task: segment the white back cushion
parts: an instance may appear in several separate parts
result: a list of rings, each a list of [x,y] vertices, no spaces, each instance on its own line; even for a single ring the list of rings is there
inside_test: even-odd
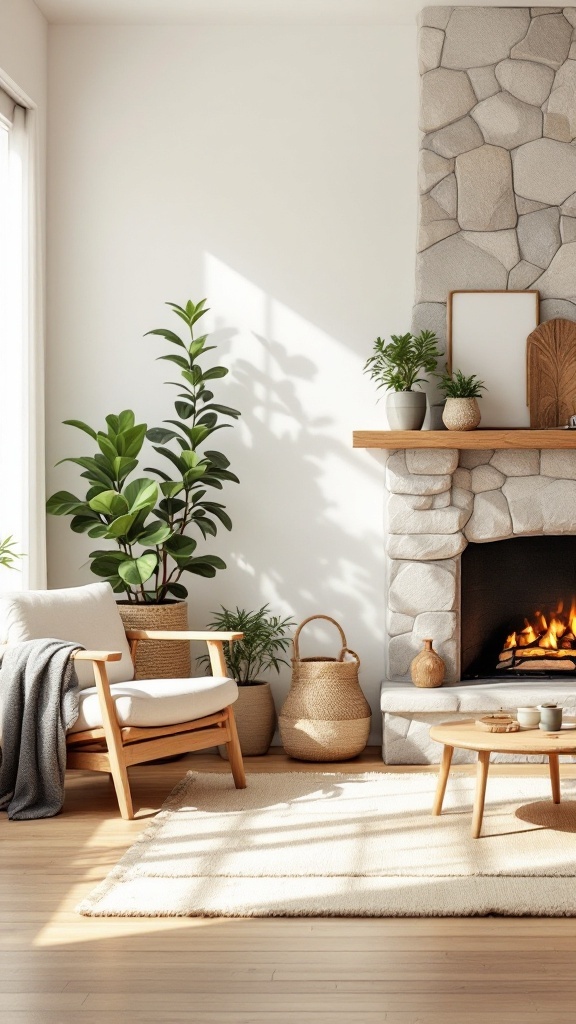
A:
[[[125,682],[133,679],[134,673],[129,646],[110,583],[102,582],[74,588],[10,593],[0,597],[0,640],[11,644],[40,638],[53,638],[75,642],[89,650],[121,651],[122,661],[107,663],[108,676],[112,683]],[[75,666],[81,688],[95,685],[92,663],[76,662]]]

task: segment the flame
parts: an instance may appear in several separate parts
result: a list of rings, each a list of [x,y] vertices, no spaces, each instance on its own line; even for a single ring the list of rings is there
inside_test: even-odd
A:
[[[535,612],[531,620],[524,618],[524,628],[513,632],[508,635],[502,649],[509,650],[513,648],[517,650],[517,657],[524,659],[537,656],[538,648],[553,653],[552,657],[565,657],[566,650],[576,650],[576,594],[572,599],[569,612],[564,612],[564,602],[559,601],[555,609],[548,611],[544,614],[541,610]]]
[[[523,647],[535,642],[537,638],[537,635],[532,625],[525,619],[526,624],[525,628],[518,634],[518,646]]]

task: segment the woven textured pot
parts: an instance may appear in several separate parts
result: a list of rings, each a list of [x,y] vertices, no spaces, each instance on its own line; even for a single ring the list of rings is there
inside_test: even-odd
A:
[[[442,417],[444,423],[448,430],[461,430],[465,431],[477,428],[481,420],[481,413],[476,398],[447,398]]]
[[[191,662],[190,643],[186,641],[140,641],[136,647],[135,679],[174,678],[189,678],[191,674]],[[188,630],[188,602],[177,602],[162,604],[130,604],[118,602],[118,609],[125,628],[160,630]]]
[[[258,682],[252,685],[238,686],[238,699],[233,706],[242,754],[246,756],[255,756],[267,754],[273,737],[276,724],[276,712],[270,684],[266,682]],[[227,759],[226,746],[220,746],[219,751],[223,757]]]
[[[324,615],[316,615],[305,620],[298,628],[294,637],[294,650],[291,688],[280,714],[279,724],[282,741],[287,754],[299,760],[320,762],[346,760],[357,756],[366,746],[370,729],[371,711],[358,682],[359,657],[348,648],[344,632],[336,620]],[[335,625],[340,634],[342,645],[338,658],[320,657],[299,658],[299,637],[303,626],[316,619],[324,619]]]
[[[424,650],[419,653],[413,660],[410,667],[412,680],[415,686],[422,688],[434,688],[442,685],[445,674],[445,664],[443,660],[433,649],[433,641],[430,639],[424,639]]]

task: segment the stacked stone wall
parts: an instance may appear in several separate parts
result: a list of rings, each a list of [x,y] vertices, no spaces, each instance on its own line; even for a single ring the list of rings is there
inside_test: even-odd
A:
[[[420,128],[423,133],[419,166],[420,212],[413,330],[430,327],[444,340],[446,331],[446,300],[450,289],[539,289],[542,321],[559,315],[576,321],[576,7],[426,7],[421,15],[419,45],[421,84]]]

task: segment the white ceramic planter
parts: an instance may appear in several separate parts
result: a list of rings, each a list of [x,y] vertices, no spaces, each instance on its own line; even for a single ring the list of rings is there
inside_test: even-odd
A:
[[[421,430],[426,414],[426,394],[422,392],[405,391],[397,392],[392,391],[387,393],[386,412],[390,430]]]

